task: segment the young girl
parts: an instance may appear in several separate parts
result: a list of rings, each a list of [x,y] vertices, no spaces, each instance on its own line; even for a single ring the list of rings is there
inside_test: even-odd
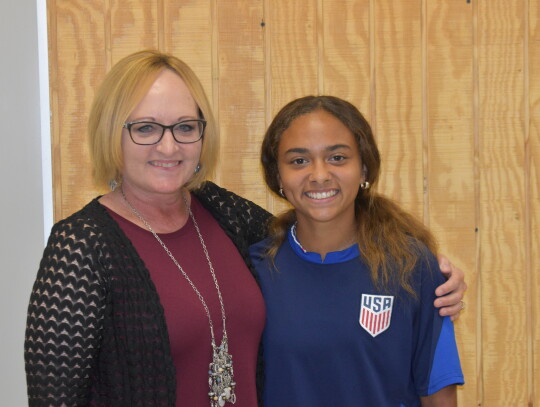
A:
[[[267,321],[263,339],[265,370],[264,402],[266,407],[308,406],[335,407],[359,406],[370,407],[456,406],[456,384],[464,383],[451,320],[440,316],[433,305],[435,288],[443,281],[435,256],[436,245],[430,232],[418,221],[390,200],[374,192],[380,169],[380,156],[369,124],[355,107],[344,100],[327,96],[309,96],[290,102],[275,117],[264,138],[261,157],[266,181],[270,189],[289,201],[294,208],[276,219],[273,225],[271,238],[251,247],[251,253],[260,281],[266,305]]]

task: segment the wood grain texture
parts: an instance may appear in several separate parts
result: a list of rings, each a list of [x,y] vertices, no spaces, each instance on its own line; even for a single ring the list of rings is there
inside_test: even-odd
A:
[[[214,65],[214,54],[217,55],[216,43],[213,39],[213,26],[216,22],[213,15],[213,1],[162,0],[164,4],[163,21],[158,24],[163,31],[163,44],[159,50],[173,54],[188,64],[198,76],[204,87],[208,97],[211,102],[218,100],[219,93],[214,83],[214,77],[218,71],[219,67]],[[218,117],[217,105],[213,105],[214,113]]]
[[[50,58],[54,63],[51,76],[53,119],[53,182],[62,195],[55,194],[55,219],[64,218],[82,206],[96,195],[91,178],[86,139],[86,123],[94,92],[106,71],[107,57],[105,39],[105,27],[108,13],[102,1],[92,0],[55,0],[50,3],[50,7],[55,10],[55,30],[49,38],[50,42],[59,41],[50,49],[55,52]]]
[[[370,115],[370,22],[370,7],[369,0],[328,0],[323,2],[320,12],[322,23],[319,32],[322,36],[320,65],[322,65],[322,86],[320,86],[320,93],[338,96],[351,102],[369,119]]]
[[[527,147],[529,151],[529,160],[527,169],[528,179],[527,189],[530,215],[528,229],[530,234],[529,271],[529,277],[526,283],[530,289],[530,318],[528,322],[530,326],[530,346],[529,355],[530,359],[529,372],[529,406],[540,406],[540,0],[531,0],[525,16],[528,20],[528,42],[527,47],[528,53],[527,78],[528,102],[529,106],[528,117],[528,138]]]
[[[100,192],[93,188],[87,151],[85,129],[92,98],[107,70],[123,56],[143,48],[155,48],[174,54],[187,62],[201,79],[219,121],[222,140],[217,182],[277,213],[287,207],[285,202],[269,193],[262,182],[259,164],[259,147],[264,131],[277,110],[294,98],[310,94],[333,94],[352,101],[372,123],[382,154],[383,166],[379,190],[396,199],[428,223],[440,242],[441,251],[467,272],[467,309],[455,327],[467,384],[458,391],[459,407],[540,407],[540,240],[540,0],[307,0],[48,0],[48,11],[53,178],[56,220],[71,214]]]
[[[526,405],[528,400],[527,378],[527,329],[526,325],[527,303],[525,286],[526,276],[524,213],[524,122],[523,55],[523,8],[526,2],[514,2],[511,7],[504,1],[483,2],[479,9],[479,50],[480,106],[479,115],[480,137],[481,238],[482,310],[482,332],[484,399],[484,406]],[[514,386],[508,387],[503,384],[513,382]],[[493,319],[487,315],[497,315]]]
[[[404,207],[420,217],[423,212],[422,110],[422,83],[421,2],[412,0],[396,2],[390,0],[375,1],[372,25],[374,27],[375,69],[376,92],[374,96],[377,121],[374,129],[383,161],[379,189],[401,203]]]
[[[474,262],[477,246],[475,228],[476,220],[475,205],[473,112],[473,38],[472,34],[473,11],[471,5],[464,2],[427,2],[424,19],[425,33],[425,107],[424,116],[427,120],[424,148],[427,152],[427,163],[424,167],[428,208],[426,212],[430,227],[438,238],[440,250],[466,271],[470,293],[477,290],[476,277],[479,266]],[[476,380],[478,359],[476,349],[476,335],[469,335],[477,330],[476,311],[478,307],[477,297],[468,295],[467,308],[456,327],[456,331],[463,370],[466,378],[467,388],[474,389],[478,384]],[[458,394],[459,406],[474,406],[477,402],[477,395],[460,387]]]
[[[265,28],[262,3],[245,0],[233,2],[220,2],[218,8],[219,46],[219,111],[221,134],[220,182],[242,195],[247,195],[259,205],[266,205],[267,190],[261,183],[262,176],[259,158],[260,148],[265,129],[265,93],[264,70],[264,37],[263,32]]]
[[[302,96],[320,93],[318,78],[319,47],[317,38],[318,22],[317,1],[313,0],[298,2],[293,2],[286,0],[273,0],[267,2],[266,21],[267,33],[270,37],[266,57],[271,59],[269,71],[271,88],[266,90],[271,93],[271,105],[269,109],[272,117],[289,101]],[[289,207],[282,200],[272,195],[268,195],[266,207],[274,213],[278,213]]]
[[[157,49],[159,46],[159,32],[163,28],[159,25],[158,17],[160,14],[160,2],[155,0],[116,0],[111,2],[111,9],[106,13],[110,13],[110,21],[106,21],[110,26],[110,37],[107,45],[111,56],[111,66],[115,64],[118,60],[131,53],[135,50],[144,49]]]

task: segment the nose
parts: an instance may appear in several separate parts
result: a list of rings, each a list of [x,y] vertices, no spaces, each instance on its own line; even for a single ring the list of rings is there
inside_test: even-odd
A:
[[[327,163],[322,160],[316,160],[313,164],[311,173],[310,174],[309,180],[314,182],[321,183],[321,184],[329,180],[331,176]]]
[[[173,134],[171,129],[165,129],[165,132],[161,140],[158,142],[156,147],[158,151],[162,152],[164,154],[169,154],[173,152],[178,148],[178,144],[174,138]]]

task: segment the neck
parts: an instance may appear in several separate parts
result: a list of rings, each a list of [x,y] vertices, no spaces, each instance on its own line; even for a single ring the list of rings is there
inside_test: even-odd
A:
[[[182,192],[181,190],[174,194],[165,194],[158,196],[149,196],[143,192],[132,189],[127,186],[123,185],[115,191],[123,207],[122,215],[134,223],[142,227],[146,228],[146,226],[130,207],[131,205],[152,228],[157,233],[171,233],[183,227],[187,221],[188,217],[188,210],[182,195],[183,193],[189,206],[190,196],[187,190]]]
[[[298,219],[296,230],[297,239],[304,249],[310,252],[314,252],[320,254],[323,260],[328,253],[344,250],[357,242],[357,229],[355,221],[349,222],[345,224],[339,224],[336,222],[309,222]]]

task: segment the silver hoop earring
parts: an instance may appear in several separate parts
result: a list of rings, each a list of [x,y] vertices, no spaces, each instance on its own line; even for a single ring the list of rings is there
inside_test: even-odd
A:
[[[281,186],[279,189],[279,195],[284,198],[286,198],[284,192],[283,188]]]
[[[363,190],[366,190],[370,188],[370,183],[367,181],[364,182],[360,184],[360,188]]]

